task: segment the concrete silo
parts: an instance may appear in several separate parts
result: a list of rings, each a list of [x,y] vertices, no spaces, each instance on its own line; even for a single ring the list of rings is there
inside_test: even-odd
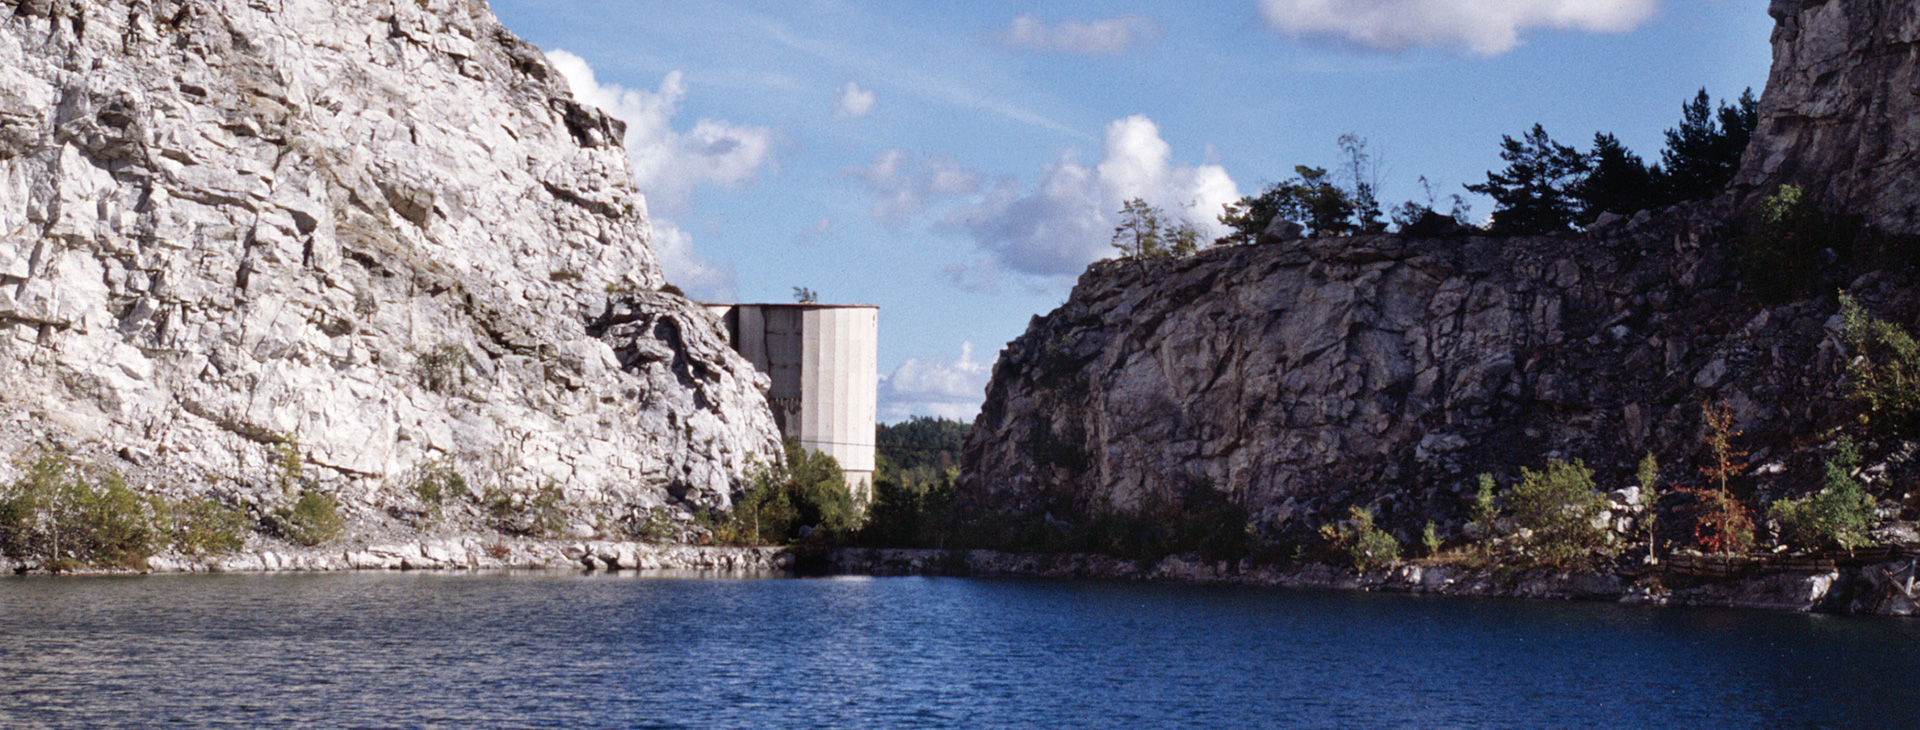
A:
[[[877,307],[863,305],[778,304],[712,304],[707,306],[724,320],[732,346],[772,380],[768,398],[782,435],[799,441],[803,447],[833,456],[842,467],[855,502],[863,506],[870,501],[875,459],[877,392]]]

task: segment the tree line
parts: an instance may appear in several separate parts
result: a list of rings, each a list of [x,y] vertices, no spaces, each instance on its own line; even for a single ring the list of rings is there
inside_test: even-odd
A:
[[[1463,186],[1467,191],[1491,197],[1496,206],[1484,228],[1471,219],[1470,205],[1458,194],[1439,196],[1424,176],[1418,180],[1425,197],[1385,210],[1379,197],[1378,164],[1364,137],[1351,133],[1338,138],[1339,162],[1334,169],[1297,165],[1293,176],[1227,205],[1217,218],[1228,234],[1206,243],[1195,224],[1136,198],[1125,201],[1111,243],[1125,257],[1185,256],[1207,246],[1251,245],[1278,220],[1287,222],[1297,235],[1318,237],[1397,232],[1408,235],[1437,235],[1460,230],[1480,230],[1495,235],[1523,235],[1561,232],[1588,226],[1607,213],[1623,215],[1714,196],[1731,183],[1758,122],[1757,102],[1750,88],[1732,103],[1715,103],[1704,88],[1683,107],[1679,126],[1668,130],[1658,162],[1650,163],[1608,133],[1597,133],[1587,151],[1556,142],[1539,123],[1517,137],[1502,136],[1500,157],[1507,167],[1486,173],[1486,182]]]

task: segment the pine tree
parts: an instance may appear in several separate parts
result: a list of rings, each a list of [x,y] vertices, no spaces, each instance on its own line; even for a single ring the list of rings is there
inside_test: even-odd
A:
[[[1302,166],[1295,167],[1296,177],[1271,186],[1259,196],[1248,196],[1228,205],[1218,220],[1233,231],[1216,242],[1222,245],[1252,244],[1275,218],[1297,222],[1308,228],[1315,236],[1342,235],[1355,231],[1355,225],[1349,221],[1355,216],[1356,204],[1348,192],[1332,182],[1327,169]]]
[[[1496,200],[1492,231],[1503,234],[1547,233],[1568,230],[1582,209],[1573,191],[1590,169],[1586,156],[1573,148],[1554,142],[1538,123],[1521,140],[1503,135],[1501,158],[1509,164],[1503,173],[1488,173],[1486,184],[1465,186],[1469,191],[1488,195]]]
[[[1651,168],[1637,155],[1623,145],[1613,134],[1596,134],[1592,150],[1589,155],[1593,171],[1575,188],[1581,204],[1581,211],[1578,220],[1583,225],[1591,223],[1603,213],[1629,214],[1657,206],[1661,196],[1656,180],[1657,168]]]
[[[1734,105],[1722,104],[1715,110],[1704,87],[1684,108],[1680,127],[1666,131],[1667,145],[1662,155],[1664,202],[1669,204],[1712,197],[1725,188],[1737,173],[1740,161],[1757,125],[1757,102],[1749,88]]]

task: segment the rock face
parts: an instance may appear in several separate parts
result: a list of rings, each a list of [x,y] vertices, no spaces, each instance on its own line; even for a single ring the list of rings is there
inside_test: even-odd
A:
[[[1920,110],[1920,52],[1920,6],[1900,0],[1774,0],[1768,10],[1778,23],[1773,36],[1774,63],[1760,108],[1760,123],[1736,184],[1753,196],[1770,194],[1781,184],[1798,184],[1814,192],[1829,209],[1862,215],[1871,226],[1890,233],[1920,235]]]
[[[1057,527],[1111,512],[1172,511],[1218,492],[1248,509],[1256,526],[1272,536],[1306,537],[1354,504],[1371,507],[1406,541],[1429,519],[1458,526],[1478,474],[1493,473],[1505,484],[1549,458],[1585,459],[1608,489],[1630,485],[1633,464],[1649,450],[1662,456],[1668,479],[1697,479],[1702,404],[1727,404],[1745,435],[1737,446],[1754,451],[1758,493],[1812,480],[1813,456],[1765,449],[1833,424],[1854,411],[1839,381],[1844,366],[1834,296],[1766,307],[1741,296],[1723,213],[1708,206],[1606,222],[1585,236],[1416,240],[1392,236],[1301,240],[1213,250],[1188,258],[1100,262],[1083,275],[1066,305],[1034,323],[1002,353],[965,453],[960,499],[973,517],[1043,515]],[[1911,313],[1913,304],[1900,278],[1862,275],[1851,289],[1873,309]]]
[[[749,461],[779,458],[763,380],[732,351],[706,311],[662,289],[643,201],[632,188],[616,120],[576,102],[540,52],[502,28],[481,0],[19,0],[0,11],[0,405],[0,451],[15,455],[47,445],[125,470],[137,485],[254,503],[274,498],[274,443],[296,444],[309,477],[341,495],[350,518],[372,516],[427,465],[456,468],[472,490],[511,494],[558,486],[569,508],[603,515],[664,505],[724,506]]]
[[[1920,234],[1920,53],[1920,5],[1890,0],[1774,0],[1776,60],[1760,124],[1733,195],[1623,219],[1608,215],[1584,233],[1539,238],[1411,240],[1397,237],[1271,241],[1179,258],[1095,263],[1059,310],[1040,318],[1002,353],[965,454],[958,508],[980,526],[1029,535],[1101,524],[1104,513],[1175,516],[1226,499],[1249,510],[1254,526],[1272,538],[1300,543],[1356,505],[1372,508],[1405,545],[1427,519],[1458,527],[1477,474],[1492,473],[1505,484],[1550,458],[1584,459],[1607,490],[1631,485],[1633,463],[1648,451],[1661,456],[1667,481],[1700,482],[1704,405],[1731,409],[1747,461],[1740,495],[1756,507],[1816,484],[1825,441],[1861,414],[1849,397],[1835,290],[1846,289],[1874,315],[1910,326],[1917,310],[1910,255],[1897,252],[1902,236],[1870,237],[1850,251],[1823,251],[1800,264],[1808,299],[1767,305],[1742,287],[1740,229],[1753,223],[1737,212],[1783,183],[1799,183],[1832,211],[1857,214],[1883,233]],[[1911,461],[1901,451],[1870,472],[1914,513]]]

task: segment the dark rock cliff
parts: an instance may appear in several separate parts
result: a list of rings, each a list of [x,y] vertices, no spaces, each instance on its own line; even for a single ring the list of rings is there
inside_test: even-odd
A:
[[[1917,311],[1910,270],[1887,252],[1887,237],[1866,237],[1856,251],[1821,251],[1792,272],[1804,296],[1783,302],[1758,296],[1740,242],[1754,224],[1733,196],[1603,221],[1584,233],[1513,239],[1470,237],[1418,240],[1394,236],[1301,240],[1213,250],[1188,258],[1100,262],[1084,274],[1066,305],[1041,318],[1003,351],[966,450],[958,505],[968,519],[1043,518],[1056,529],[1106,513],[1172,510],[1222,495],[1247,509],[1256,527],[1272,536],[1304,536],[1356,505],[1372,507],[1405,540],[1428,519],[1458,526],[1477,474],[1494,473],[1504,482],[1550,458],[1584,459],[1608,489],[1631,485],[1632,465],[1646,452],[1661,456],[1668,480],[1699,482],[1703,404],[1724,405],[1735,414],[1738,448],[1751,452],[1741,492],[1760,503],[1810,486],[1834,428],[1856,423],[1861,407],[1848,397],[1836,291],[1845,288],[1878,316],[1909,324]],[[1763,100],[1764,120],[1741,180],[1750,200],[1788,181],[1804,185],[1833,212],[1857,215],[1889,234],[1909,231],[1920,175],[1904,152],[1920,75],[1889,39],[1909,36],[1914,10],[1901,2],[1834,2],[1782,10],[1775,83]],[[1862,150],[1834,164],[1844,169],[1871,156],[1871,168],[1844,175],[1826,170],[1825,144]],[[1877,79],[1873,86],[1826,86],[1850,72]],[[1900,494],[1908,479],[1897,462],[1882,478]],[[1808,123],[1807,115],[1844,106],[1832,122]],[[1816,41],[1850,49],[1832,54],[1808,49]]]
[[[1920,234],[1920,131],[1920,6],[1904,0],[1773,0],[1768,12],[1778,21],[1772,38],[1775,60],[1760,107],[1761,121],[1735,186],[1751,196],[1766,195],[1782,184],[1799,184],[1815,191],[1826,206],[1862,215],[1876,230],[1898,234]]]

